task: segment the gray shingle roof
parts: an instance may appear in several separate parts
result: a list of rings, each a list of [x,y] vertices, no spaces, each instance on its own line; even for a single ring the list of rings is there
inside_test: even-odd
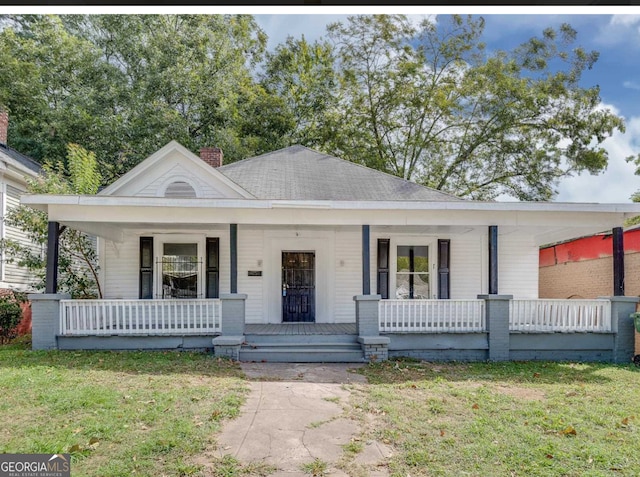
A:
[[[259,199],[308,200],[366,200],[394,201],[405,200],[428,201],[449,201],[459,199],[454,196],[378,171],[297,145],[219,167],[219,171]]]
[[[27,156],[4,144],[0,144],[0,153],[4,154],[10,157],[31,170],[37,173],[41,172],[41,165],[31,158]]]

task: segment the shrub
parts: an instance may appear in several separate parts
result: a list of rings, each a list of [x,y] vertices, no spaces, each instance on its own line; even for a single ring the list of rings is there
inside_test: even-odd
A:
[[[22,318],[22,312],[21,303],[25,302],[26,298],[23,293],[13,291],[0,297],[0,344],[6,343],[16,336],[16,329]]]

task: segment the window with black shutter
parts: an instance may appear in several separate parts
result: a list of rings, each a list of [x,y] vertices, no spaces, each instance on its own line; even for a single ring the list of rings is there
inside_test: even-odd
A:
[[[377,254],[377,294],[381,295],[381,299],[389,299],[389,257],[390,239],[378,239]]]
[[[219,298],[219,238],[207,238],[206,243],[206,298]]]
[[[140,267],[139,290],[139,299],[149,299],[153,298],[153,262],[154,258],[153,247],[153,237],[140,237]]]
[[[438,299],[450,299],[450,276],[449,272],[450,264],[450,240],[446,239],[440,239],[438,242]]]

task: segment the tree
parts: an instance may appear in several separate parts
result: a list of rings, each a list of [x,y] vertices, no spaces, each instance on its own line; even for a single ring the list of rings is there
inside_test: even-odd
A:
[[[66,227],[60,236],[58,264],[59,292],[69,293],[75,298],[102,298],[102,293],[98,278],[97,252],[94,241],[84,233]],[[62,161],[55,165],[45,164],[41,175],[29,182],[27,192],[37,194],[95,194],[101,181],[97,161],[94,154],[75,144],[69,144],[67,158],[68,169],[66,172]],[[40,252],[47,244],[48,219],[46,213],[24,205],[8,210],[5,220],[7,225],[21,228],[31,245],[9,239],[0,242],[0,248],[4,250],[8,261],[27,268],[36,279],[35,288],[41,290],[45,289],[46,257]]]
[[[505,194],[524,200],[551,199],[560,178],[584,171],[599,173],[606,167],[608,156],[601,143],[616,130],[624,131],[623,119],[601,107],[598,87],[586,88],[580,86],[581,74],[596,62],[599,55],[574,45],[577,33],[566,23],[557,29],[547,28],[542,33],[510,51],[486,52],[481,39],[484,27],[484,20],[455,15],[414,25],[404,15],[360,15],[329,26],[328,35],[333,45],[334,67],[338,75],[337,106],[323,123],[315,127],[322,150],[420,183],[465,197],[487,200]],[[286,48],[292,56],[297,53],[291,41]],[[317,79],[309,80],[311,92]],[[278,78],[282,85],[287,79]]]
[[[9,64],[0,74],[0,102],[5,103],[12,115],[11,142],[17,149],[41,161],[64,156],[65,144],[73,142],[92,149],[100,160],[100,171],[107,184],[171,140],[176,140],[193,151],[206,146],[220,146],[224,151],[226,160],[231,161],[281,147],[281,139],[292,126],[283,102],[267,93],[253,78],[252,69],[263,57],[266,38],[250,15],[28,15],[5,17],[5,26],[0,33],[0,58]]]
[[[114,71],[101,61],[101,53],[94,45],[68,32],[58,16],[25,16],[21,17],[4,17],[4,27],[0,33],[0,59],[4,67],[0,70],[0,103],[11,113],[11,126],[9,130],[9,143],[15,148],[41,162],[65,157],[67,144],[71,142],[100,147],[104,141],[99,138],[114,132],[117,128],[117,118],[106,112],[116,107],[116,98],[112,93],[115,82]]]
[[[636,169],[635,174],[640,176],[640,154],[626,158],[627,162],[632,162],[636,165]],[[625,226],[631,226],[640,224],[640,215],[629,219],[625,220]],[[640,202],[640,189],[630,196],[631,201],[636,203]]]
[[[261,76],[261,82],[269,93],[283,100],[291,115],[292,124],[285,139],[288,144],[303,144],[309,147],[322,147],[331,130],[332,118],[336,111],[338,100],[338,77],[334,69],[336,60],[332,46],[326,41],[317,41],[311,44],[303,37],[299,40],[289,36],[283,44],[277,46],[274,52],[266,54],[265,70]]]

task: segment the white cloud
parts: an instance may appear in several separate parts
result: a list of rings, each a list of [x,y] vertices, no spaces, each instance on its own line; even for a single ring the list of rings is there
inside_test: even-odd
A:
[[[624,44],[626,48],[637,48],[640,37],[640,15],[630,14],[620,14],[611,16],[609,22],[601,27],[595,38],[596,43],[607,46]]]
[[[565,179],[559,184],[559,193],[555,201],[566,202],[630,203],[630,195],[640,189],[640,176],[635,175],[635,164],[625,162],[625,158],[631,155],[637,154],[638,146],[638,138],[640,138],[640,117],[633,117],[626,121],[626,134],[617,132],[603,143],[603,147],[609,152],[609,163],[605,172],[596,176],[585,174]]]
[[[631,89],[640,90],[640,83],[639,83],[635,81],[624,81],[623,86],[626,88]]]
[[[255,19],[260,27],[266,32],[269,38],[268,43],[268,49],[273,50],[277,45],[285,42],[288,36],[299,38],[304,34],[306,41],[313,42],[326,34],[326,26],[330,23],[346,20],[347,15],[289,15],[277,14],[275,15],[255,15]]]
[[[303,34],[307,41],[312,42],[322,37],[326,36],[326,28],[328,24],[336,22],[346,22],[348,14],[308,14],[304,15],[294,14],[274,14],[272,15],[255,15],[254,17],[259,25],[267,34],[269,38],[268,43],[268,49],[273,50],[278,44],[284,43],[288,35],[299,39]],[[426,19],[433,22],[436,22],[436,16],[427,14],[408,14],[407,18],[414,26],[418,27],[421,22]]]
[[[414,27],[418,28],[423,21],[427,19],[430,23],[437,24],[437,15],[433,15],[423,14],[420,15],[416,14],[411,14],[406,16],[410,22]]]
[[[622,15],[618,14],[619,15],[613,15],[610,21],[610,24],[613,25],[634,26],[632,25],[640,24],[640,15],[630,14],[626,15]]]

